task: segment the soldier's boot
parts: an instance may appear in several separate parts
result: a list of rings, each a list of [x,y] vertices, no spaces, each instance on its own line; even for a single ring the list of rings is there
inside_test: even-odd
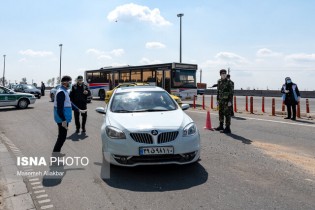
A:
[[[220,132],[223,133],[231,133],[231,130],[229,125],[227,125],[225,129],[222,131]]]
[[[216,128],[215,129],[215,130],[220,131],[224,130],[223,123],[219,123],[221,124]]]

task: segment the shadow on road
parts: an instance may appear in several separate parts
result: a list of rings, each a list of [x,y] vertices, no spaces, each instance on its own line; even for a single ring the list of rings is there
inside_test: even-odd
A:
[[[61,184],[62,180],[68,171],[75,170],[85,170],[82,168],[75,168],[65,169],[63,165],[55,166],[53,165],[49,167],[49,171],[47,171],[48,175],[47,173],[43,178],[42,182],[43,186],[48,187],[53,187],[58,185]]]
[[[230,118],[237,120],[247,120],[247,119],[240,117],[233,116]]]
[[[12,107],[8,108],[0,108],[0,112],[15,111],[16,112],[17,111],[21,111],[30,109],[34,109],[34,107],[29,107],[25,109],[19,109],[15,107]]]
[[[186,189],[196,186],[200,185],[206,182],[208,178],[208,174],[204,167],[201,164],[197,163],[182,166],[176,165],[145,166],[141,166],[130,168],[128,167],[110,166],[110,178],[105,179],[108,175],[108,163],[104,163],[103,159],[103,164],[95,163],[97,165],[102,165],[101,174],[103,181],[111,187],[133,191],[146,192],[158,192],[179,190]]]
[[[241,141],[242,141],[242,143],[246,144],[250,144],[253,142],[251,140],[235,134],[231,133],[229,134],[225,134],[228,136],[236,140]]]
[[[84,139],[88,138],[88,134],[87,136],[86,133],[82,133],[78,134],[79,133],[73,133],[73,134],[67,137],[67,139],[69,139],[73,141],[75,141],[84,140]]]
[[[315,124],[314,122],[311,122],[299,120],[295,120],[293,121],[292,119],[292,122],[295,122],[309,124]]]

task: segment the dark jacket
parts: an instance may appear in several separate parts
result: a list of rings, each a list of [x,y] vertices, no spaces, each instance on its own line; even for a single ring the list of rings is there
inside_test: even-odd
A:
[[[288,84],[284,84],[281,89],[282,97],[282,98],[286,105],[290,105],[289,104],[293,105],[297,105],[300,95],[299,89],[295,83],[290,83]],[[287,93],[284,91],[286,90],[290,91]]]
[[[71,90],[70,95],[71,102],[75,105],[80,109],[83,110],[87,109],[87,99],[91,94],[91,93],[87,85],[83,83],[82,85],[75,84],[73,85]],[[83,94],[84,90],[87,90],[88,92],[88,94]]]

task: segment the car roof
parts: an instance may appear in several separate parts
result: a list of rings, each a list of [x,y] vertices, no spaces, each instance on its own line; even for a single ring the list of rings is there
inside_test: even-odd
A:
[[[117,88],[116,93],[126,92],[137,91],[155,92],[162,91],[166,91],[160,87],[154,86],[129,86],[127,87],[121,87]]]

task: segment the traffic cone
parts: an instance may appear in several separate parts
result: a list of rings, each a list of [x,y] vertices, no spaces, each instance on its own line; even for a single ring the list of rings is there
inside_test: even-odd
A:
[[[214,131],[213,130],[211,123],[210,111],[208,109],[207,113],[206,122],[206,126],[203,128],[206,129]]]

